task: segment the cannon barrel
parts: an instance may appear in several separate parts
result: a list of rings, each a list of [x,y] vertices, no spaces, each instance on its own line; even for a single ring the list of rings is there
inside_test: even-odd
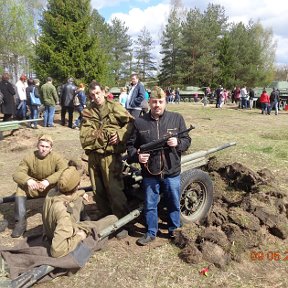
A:
[[[142,212],[144,208],[143,205],[140,205],[140,206],[132,211],[128,214],[121,218],[113,224],[104,229],[100,231],[99,236],[100,239],[103,239],[119,229],[130,222],[138,217]]]
[[[198,168],[207,164],[208,160],[207,156],[211,154],[236,145],[236,142],[229,142],[231,143],[226,143],[220,146],[211,148],[212,149],[198,151],[181,157],[181,168],[182,172],[183,172],[190,169],[197,168]]]
[[[15,125],[19,124],[32,122],[44,120],[41,118],[36,118],[38,119],[34,119],[18,120],[8,121],[2,122],[0,123],[0,127],[3,127],[8,126]]]

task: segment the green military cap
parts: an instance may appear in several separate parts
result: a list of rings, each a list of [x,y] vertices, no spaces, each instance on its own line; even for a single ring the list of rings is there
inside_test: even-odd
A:
[[[58,187],[60,192],[63,193],[71,192],[72,191],[79,185],[80,181],[80,175],[77,169],[73,166],[70,166],[64,170],[61,175],[58,181]]]
[[[51,136],[47,134],[44,134],[38,138],[38,142],[42,141],[46,141],[51,143],[51,147],[53,144],[53,140]]]
[[[154,87],[153,88],[151,92],[150,98],[155,98],[153,99],[157,98],[156,99],[166,98],[166,94],[165,93],[161,88],[162,87],[156,86]]]

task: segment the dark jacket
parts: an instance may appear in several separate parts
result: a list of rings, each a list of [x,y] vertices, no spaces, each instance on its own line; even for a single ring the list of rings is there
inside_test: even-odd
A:
[[[138,82],[133,91],[129,102],[128,104],[129,106],[127,107],[133,109],[137,108],[141,108],[141,104],[142,102],[145,98],[145,89],[142,83],[140,82]]]
[[[76,93],[76,86],[71,82],[69,82],[64,85],[62,90],[60,99],[60,103],[62,107],[74,107],[73,100],[74,97]]]
[[[279,92],[277,90],[273,90],[270,95],[270,100],[271,104],[273,102],[280,102]]]
[[[2,93],[4,97],[3,98],[4,101],[2,105],[1,110],[3,114],[15,114],[16,110],[15,104],[15,100],[14,96],[16,92],[13,86],[10,82],[6,80],[2,80],[0,83],[0,90]]]
[[[136,119],[135,118],[134,127],[131,136],[127,143],[127,149],[130,162],[138,162],[138,157],[137,150],[142,145],[161,138],[171,132],[173,133],[182,131],[186,129],[186,126],[183,117],[179,113],[173,112],[165,111],[158,121],[151,118],[150,112]],[[171,148],[165,144],[163,149],[150,152],[150,157],[147,165],[142,165],[142,175],[145,177],[152,177],[156,175],[165,177],[168,176],[176,176],[180,174],[181,170],[181,153],[187,150],[191,143],[191,139],[188,133],[183,133],[178,139],[178,144],[175,148]]]

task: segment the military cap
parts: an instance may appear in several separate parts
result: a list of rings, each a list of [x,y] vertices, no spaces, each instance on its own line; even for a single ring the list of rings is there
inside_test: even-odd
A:
[[[162,87],[156,86],[154,87],[153,88],[151,92],[150,98],[155,98],[153,99],[157,98],[156,99],[166,98],[166,94],[165,93],[161,88]]]
[[[59,180],[58,181],[58,187],[60,192],[63,193],[71,192],[72,191],[79,185],[80,181],[80,175],[77,169],[73,166],[70,166],[64,170],[60,176]]]
[[[47,134],[44,134],[38,138],[38,142],[42,141],[46,141],[51,143],[51,147],[53,144],[53,140],[51,136]]]

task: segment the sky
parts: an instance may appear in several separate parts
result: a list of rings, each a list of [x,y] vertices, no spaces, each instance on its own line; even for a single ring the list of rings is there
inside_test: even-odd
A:
[[[271,28],[273,32],[274,38],[277,44],[276,57],[276,64],[282,66],[288,67],[288,1],[278,0],[243,0],[239,1],[227,0],[182,0],[182,3],[185,8],[199,8],[202,12],[206,9],[209,3],[218,4],[224,7],[226,15],[231,22],[237,23],[241,21],[247,25],[250,18],[255,22],[259,20],[264,28]],[[128,0],[91,0],[92,7],[98,10],[100,14],[104,17],[108,23],[112,18],[116,17],[125,22],[125,26],[129,27],[128,33],[132,38],[136,37],[144,26],[149,30],[154,42],[156,53],[160,52],[160,40],[161,32],[164,28],[166,24],[170,9],[170,0],[136,0],[132,1]]]

